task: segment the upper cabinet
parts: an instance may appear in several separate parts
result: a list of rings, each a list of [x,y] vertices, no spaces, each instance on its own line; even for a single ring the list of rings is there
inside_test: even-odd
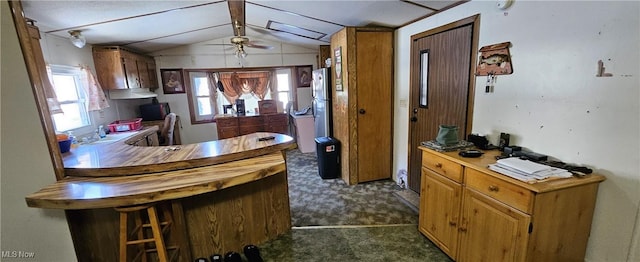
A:
[[[141,88],[148,88],[153,91],[158,88],[155,63],[152,57],[141,55],[116,46],[93,46],[93,56],[98,80],[104,89],[118,89]]]

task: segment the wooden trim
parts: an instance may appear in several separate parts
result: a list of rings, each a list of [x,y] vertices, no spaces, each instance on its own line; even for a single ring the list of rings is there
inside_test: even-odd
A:
[[[32,41],[36,41],[30,35],[23,12],[21,1],[17,0],[8,2],[12,12],[13,19],[18,36],[28,74],[31,82],[31,87],[35,100],[46,141],[48,146],[56,180],[60,180],[64,178],[64,167],[61,153],[60,153],[57,140],[55,134],[55,130],[44,91],[44,81],[49,81],[47,75],[41,72],[46,72],[45,65],[38,64],[37,56],[36,52],[40,52],[40,57],[42,50],[35,50]]]

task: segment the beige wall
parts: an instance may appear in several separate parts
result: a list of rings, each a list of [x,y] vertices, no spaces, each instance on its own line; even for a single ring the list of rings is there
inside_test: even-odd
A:
[[[409,97],[409,52],[411,35],[480,13],[479,47],[508,41],[512,43],[511,51],[514,74],[498,76],[493,93],[484,93],[486,77],[477,77],[473,121],[473,133],[488,135],[491,142],[496,144],[500,132],[511,133],[512,145],[519,145],[534,151],[552,156],[568,163],[586,165],[608,178],[600,186],[586,259],[590,261],[640,261],[639,253],[640,169],[640,107],[639,79],[640,69],[640,1],[517,1],[506,11],[497,9],[494,1],[472,1],[402,28],[396,31],[396,80],[395,107],[394,173],[407,167],[407,142],[409,110],[407,106]],[[606,69],[613,77],[596,77],[598,59],[604,61]]]
[[[1,208],[1,251],[16,251],[33,252],[35,259],[1,259],[8,261],[75,261],[75,255],[64,213],[59,210],[46,210],[27,207],[23,197],[56,180],[43,132],[36,109],[30,83],[7,2],[0,0],[2,25],[1,30],[1,60],[0,109],[1,115],[0,142]]]

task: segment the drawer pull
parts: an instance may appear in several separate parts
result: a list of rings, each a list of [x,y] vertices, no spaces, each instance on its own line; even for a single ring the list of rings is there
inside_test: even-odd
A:
[[[497,192],[499,191],[499,187],[494,185],[492,185],[488,187],[489,191]]]
[[[443,164],[442,166],[442,163],[436,163],[435,166],[437,168],[442,168]]]

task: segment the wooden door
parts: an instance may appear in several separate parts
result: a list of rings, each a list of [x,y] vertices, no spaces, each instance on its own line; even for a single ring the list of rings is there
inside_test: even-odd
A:
[[[357,44],[356,53],[357,112],[356,116],[357,120],[357,165],[358,183],[363,182],[383,179],[391,177],[392,124],[392,104],[393,98],[392,94],[393,42],[393,32],[378,32],[356,31]]]
[[[460,227],[460,244],[458,262],[493,261],[524,261],[529,234],[528,230],[531,219],[530,216],[518,210],[508,206],[472,190],[466,189],[463,198],[463,212]]]
[[[457,253],[459,216],[461,207],[462,193],[462,188],[461,184],[457,183],[434,172],[426,168],[422,168],[422,185],[420,195],[419,230],[426,235],[443,251],[452,258],[456,258]]]
[[[470,124],[472,117],[473,85],[472,71],[475,60],[474,28],[475,18],[473,17],[464,21],[444,26],[436,31],[418,35],[412,36],[411,59],[409,117],[409,169],[408,180],[409,188],[416,192],[420,191],[420,178],[421,156],[420,151],[417,147],[424,141],[435,140],[440,125],[454,125],[459,127],[458,138],[463,140],[470,129]]]

